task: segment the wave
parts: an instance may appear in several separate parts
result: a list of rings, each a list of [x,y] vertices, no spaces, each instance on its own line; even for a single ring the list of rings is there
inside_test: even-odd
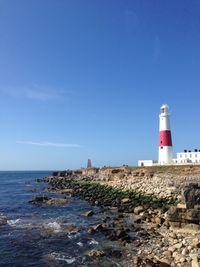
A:
[[[21,219],[16,219],[14,220],[9,220],[8,219],[7,224],[13,227],[15,226],[19,226],[21,222]]]
[[[87,243],[90,245],[98,245],[100,243],[94,239],[92,239]]]
[[[56,233],[60,232],[61,230],[61,225],[59,223],[55,222],[49,222],[48,224],[44,224],[44,228],[47,229],[49,229]]]
[[[71,264],[75,262],[76,260],[76,258],[67,256],[66,255],[62,253],[52,252],[51,254],[50,252],[50,257],[55,260],[62,261],[67,262],[65,263]]]

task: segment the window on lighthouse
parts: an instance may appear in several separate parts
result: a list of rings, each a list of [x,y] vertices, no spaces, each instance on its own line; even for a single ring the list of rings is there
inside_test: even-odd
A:
[[[163,109],[162,107],[161,112],[164,113],[165,111],[164,107]]]

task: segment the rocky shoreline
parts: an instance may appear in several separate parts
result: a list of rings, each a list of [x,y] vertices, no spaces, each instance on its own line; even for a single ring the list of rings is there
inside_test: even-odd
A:
[[[91,227],[88,231],[91,235],[97,233],[102,233],[110,240],[117,240],[121,242],[123,246],[131,246],[135,251],[136,256],[131,259],[133,267],[146,266],[164,266],[199,267],[200,243],[199,220],[199,213],[198,208],[182,209],[176,207],[177,203],[184,200],[181,194],[181,190],[187,185],[192,182],[198,182],[200,176],[194,170],[191,174],[191,168],[184,169],[184,175],[181,174],[179,170],[170,170],[175,173],[172,180],[172,173],[166,170],[158,175],[159,168],[153,172],[152,169],[144,168],[134,170],[127,167],[122,167],[118,168],[109,168],[101,170],[95,168],[73,171],[57,172],[52,176],[44,179],[50,186],[47,191],[59,192],[65,195],[70,193],[73,196],[82,198],[94,205],[101,206],[103,210],[112,207],[116,210],[116,218],[103,218],[102,223]],[[193,227],[184,228],[183,225],[188,225]],[[172,227],[178,223],[179,227]],[[187,171],[190,171],[190,176],[188,176]],[[191,190],[197,190],[192,192],[200,192],[196,189]],[[103,252],[98,255],[103,256]],[[98,254],[95,251],[94,256]],[[183,202],[182,206],[186,205]]]

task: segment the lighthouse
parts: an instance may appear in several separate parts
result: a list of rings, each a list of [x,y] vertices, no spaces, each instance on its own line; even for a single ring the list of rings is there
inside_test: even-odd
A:
[[[159,152],[158,163],[162,165],[168,164],[172,164],[173,162],[172,158],[173,158],[172,142],[170,124],[170,116],[169,109],[168,105],[164,104],[165,105],[162,105],[160,109],[159,122],[159,129],[160,133],[159,140]]]

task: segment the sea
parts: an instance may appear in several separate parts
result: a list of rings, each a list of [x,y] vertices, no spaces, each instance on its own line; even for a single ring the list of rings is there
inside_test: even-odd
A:
[[[89,227],[102,222],[102,216],[110,216],[112,212],[108,210],[108,214],[102,214],[100,207],[92,206],[87,202],[81,199],[69,196],[69,203],[62,205],[46,205],[44,204],[38,205],[28,202],[36,196],[46,195],[56,197],[64,197],[56,193],[44,193],[45,189],[48,185],[43,182],[38,183],[37,180],[52,174],[48,171],[6,171],[0,173],[0,223],[3,217],[7,219],[7,224],[0,224],[0,267],[55,267],[59,266],[84,267],[112,267],[129,266],[129,262],[131,255],[131,251],[129,251],[116,241],[109,241],[104,235],[100,234],[91,235],[87,232]],[[105,252],[106,256],[102,257],[89,257],[88,254],[92,250],[100,250]],[[117,258],[110,256],[109,252],[114,250],[121,251],[123,257]],[[79,229],[74,233],[66,232],[64,226],[72,225]],[[90,217],[83,216],[82,213],[91,209],[95,214]]]

